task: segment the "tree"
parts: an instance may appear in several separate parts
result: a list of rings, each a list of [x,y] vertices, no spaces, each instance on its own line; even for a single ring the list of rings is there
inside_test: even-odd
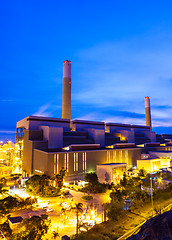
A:
[[[2,232],[5,237],[4,239],[11,239],[12,233],[12,231],[9,225],[9,222],[8,221],[4,222],[4,223],[0,225],[0,232]]]
[[[79,217],[78,219],[79,215],[79,211],[80,212],[84,211],[82,209],[83,204],[81,203],[77,203],[76,205],[75,203],[76,211],[76,216],[77,220],[76,229],[76,233],[78,236],[79,224]]]
[[[110,221],[111,220],[117,220],[120,215],[122,212],[122,204],[118,203],[113,204],[109,205],[107,211],[107,215]]]
[[[63,185],[63,180],[65,176],[66,172],[67,171],[63,168],[65,167],[62,167],[59,173],[55,176],[56,182],[56,187],[57,185],[59,189],[61,189]]]
[[[16,240],[35,240],[35,239],[39,240],[43,239],[44,236],[48,231],[50,224],[51,221],[49,220],[47,215],[43,214],[45,215],[41,215],[41,217],[37,216],[33,216],[30,218],[24,219],[21,224],[21,227],[25,229],[19,233],[15,234],[13,234],[13,239]]]
[[[122,200],[122,194],[120,190],[118,189],[113,190],[110,194],[111,202],[113,204],[116,202],[121,202]]]
[[[139,176],[142,177],[146,177],[147,173],[147,172],[144,168],[140,168],[142,169],[139,169]]]
[[[127,176],[125,171],[123,174],[123,179],[120,180],[120,184],[124,187],[126,187],[127,183]]]
[[[1,200],[0,201],[0,206],[1,206],[7,211],[12,210],[18,207],[19,203],[17,199],[17,198],[10,196],[9,196]]]
[[[20,207],[23,209],[24,208],[32,207],[33,204],[37,202],[37,199],[35,198],[27,197],[26,199],[22,199],[20,203]]]
[[[3,189],[5,185],[7,180],[3,177],[4,178],[0,178],[0,194],[2,194],[6,192],[8,190]]]
[[[84,178],[87,183],[88,181],[88,184],[92,185],[96,185],[98,182],[98,178],[96,173],[91,173],[93,172],[89,173],[86,173],[85,178]]]
[[[53,233],[53,237],[55,240],[58,235],[59,237],[59,233],[56,231],[54,231]]]
[[[42,193],[41,188],[42,188],[41,183],[41,176],[37,175],[34,175],[26,181],[26,187],[27,191],[31,192],[32,194],[37,195],[38,193]]]
[[[39,176],[40,175],[35,175],[30,178],[26,181],[26,185],[27,191],[32,193],[33,195],[50,196],[57,196],[59,192],[56,188],[51,185],[50,177],[44,174],[45,175]]]

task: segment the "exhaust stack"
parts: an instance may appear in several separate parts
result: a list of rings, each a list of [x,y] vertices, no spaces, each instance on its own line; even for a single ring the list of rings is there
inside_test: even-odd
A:
[[[150,102],[150,98],[149,97],[145,97],[145,108],[146,122],[146,126],[149,126],[150,128],[150,130],[152,130],[151,121],[151,117]]]
[[[62,118],[69,119],[71,119],[71,61],[66,60],[63,64],[63,92],[62,109]]]

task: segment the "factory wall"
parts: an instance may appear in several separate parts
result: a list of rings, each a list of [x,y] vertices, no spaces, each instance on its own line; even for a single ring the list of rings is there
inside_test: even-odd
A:
[[[98,150],[82,151],[62,152],[47,152],[34,149],[34,171],[32,171],[36,174],[42,174],[44,173],[48,175],[53,176],[59,172],[63,166],[66,171],[68,178],[78,179],[78,176],[82,176],[83,179],[85,172],[96,172],[96,165],[102,164],[113,163],[127,163],[127,169],[132,168],[130,167],[136,166],[137,159],[141,159],[141,149],[133,149],[124,149]]]
[[[55,118],[40,117],[34,116],[29,116],[25,118],[18,122],[17,123],[17,128],[21,128],[24,127],[25,129],[34,130],[39,130],[39,127],[42,126],[57,127],[61,127],[65,130],[63,131],[70,131],[70,120],[67,119]]]
[[[47,149],[47,146],[48,142],[46,141],[41,141],[40,138],[42,135],[40,131],[34,131],[24,130],[24,137],[23,154],[23,167],[22,165],[24,175],[29,175],[33,174],[33,165],[34,149],[39,149],[39,148],[43,149]],[[29,139],[32,137],[32,140]]]

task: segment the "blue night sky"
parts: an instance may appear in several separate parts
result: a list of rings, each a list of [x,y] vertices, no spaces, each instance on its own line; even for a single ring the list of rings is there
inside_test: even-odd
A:
[[[16,122],[29,115],[49,116],[61,118],[62,106],[62,73],[63,61],[67,59],[72,61],[72,119],[81,119],[145,125],[144,102],[144,97],[149,96],[151,100],[151,105],[153,128],[157,133],[172,133],[172,102],[171,98],[172,80],[172,1],[125,0],[121,1],[113,0],[105,1],[101,0],[83,1],[34,0],[18,1],[9,0],[1,2],[0,11],[1,33],[0,43],[1,47],[0,62],[0,109],[1,113],[0,130],[0,137],[3,141],[6,138],[14,140]]]

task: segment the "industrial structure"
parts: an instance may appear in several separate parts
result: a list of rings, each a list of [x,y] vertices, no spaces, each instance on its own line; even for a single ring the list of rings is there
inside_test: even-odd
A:
[[[150,102],[150,98],[149,97],[145,97],[145,108],[146,122],[146,126],[150,127],[150,131],[152,129],[151,122],[151,117]]]
[[[51,118],[35,116],[28,116],[17,123],[17,141],[23,141],[23,176],[26,177],[36,174],[46,174],[52,176],[56,175],[63,166],[66,171],[66,181],[71,182],[78,180],[83,180],[86,173],[91,172],[97,172],[100,182],[110,183],[118,181],[124,171],[130,170],[139,167],[141,162],[136,162],[146,158],[142,156],[149,158],[153,158],[149,154],[149,152],[155,152],[159,151],[169,153],[172,149],[172,145],[170,142],[162,146],[156,142],[156,135],[151,128],[150,101],[148,97],[145,98],[146,126],[115,123],[110,123],[82,120],[71,120],[71,61],[65,60],[63,66],[63,91],[62,114],[62,118]],[[163,161],[163,167],[170,167],[170,161]],[[149,168],[152,169],[151,164],[156,161],[149,161]],[[158,161],[158,166],[162,166]],[[146,161],[142,163],[142,168],[144,164]]]
[[[66,60],[63,64],[63,92],[62,109],[62,118],[69,119],[71,119],[71,61]]]

